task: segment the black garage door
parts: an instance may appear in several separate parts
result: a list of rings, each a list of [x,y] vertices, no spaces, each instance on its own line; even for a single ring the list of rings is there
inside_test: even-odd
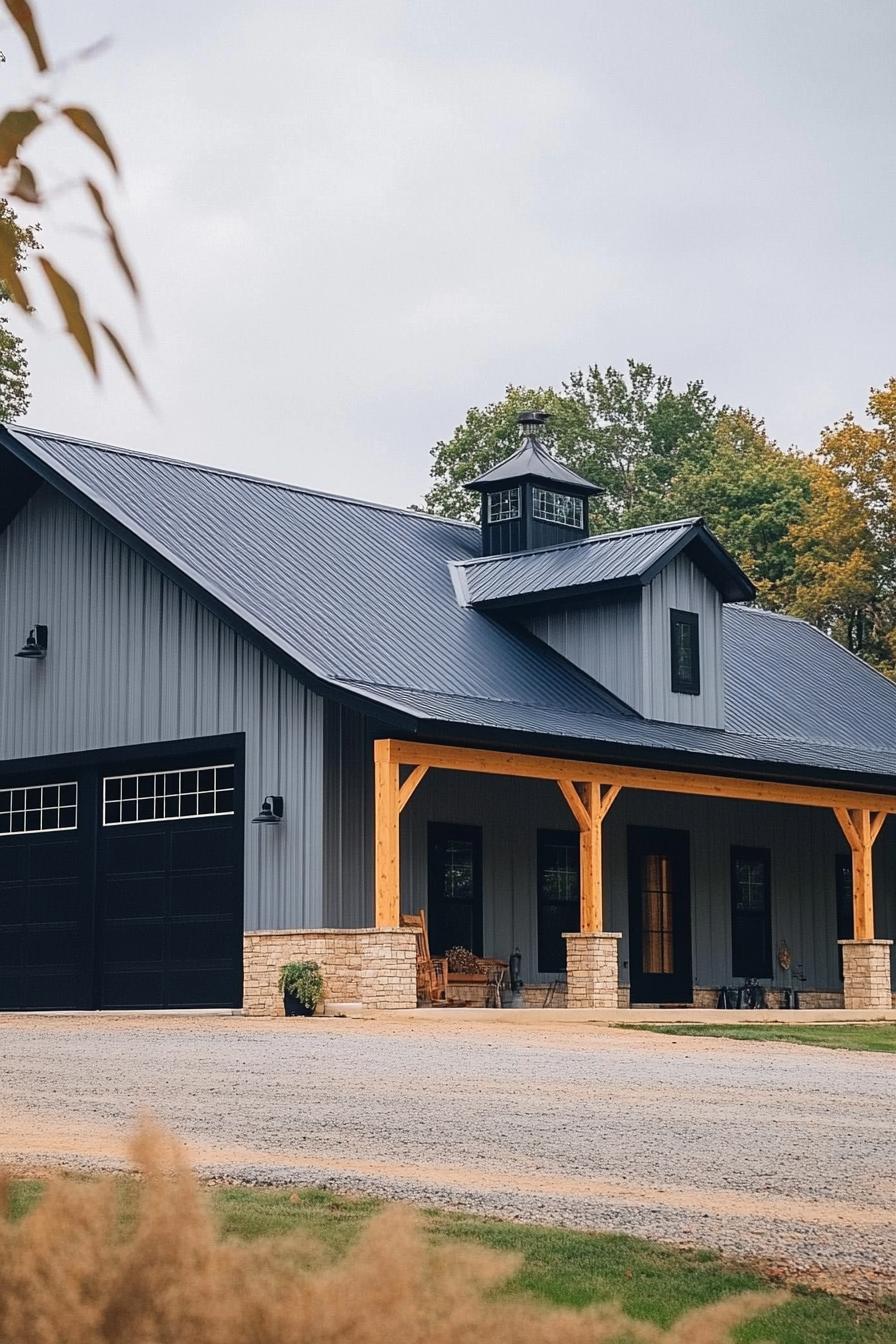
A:
[[[90,858],[79,823],[79,781],[69,776],[64,779],[0,789],[0,1008],[86,1008],[92,1006],[92,900],[90,896]]]
[[[65,781],[0,791],[0,1005],[4,1008],[132,1008],[240,1006],[242,998],[243,895],[241,774],[232,755],[194,758],[182,747],[178,758],[99,766],[79,772],[76,784]],[[65,791],[54,809],[53,789],[73,789],[75,803]],[[2,813],[7,794],[19,807]],[[38,812],[32,805],[38,797],[47,800]]]

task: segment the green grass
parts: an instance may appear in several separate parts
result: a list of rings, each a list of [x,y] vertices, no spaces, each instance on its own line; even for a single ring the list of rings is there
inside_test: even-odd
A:
[[[667,1326],[684,1311],[735,1292],[770,1287],[769,1281],[756,1270],[707,1251],[680,1249],[630,1237],[547,1228],[427,1209],[426,1222],[433,1237],[462,1239],[523,1255],[523,1266],[505,1291],[530,1293],[551,1303],[576,1307],[607,1300],[617,1300],[632,1316]],[[242,1187],[212,1187],[211,1195],[224,1235],[247,1239],[281,1235],[301,1229],[322,1241],[336,1254],[344,1251],[380,1203],[374,1199],[354,1199],[317,1189],[265,1190]],[[896,1301],[873,1306],[849,1302],[824,1293],[796,1288],[790,1301],[739,1329],[739,1341],[765,1341],[769,1344],[896,1344]],[[19,1217],[40,1197],[40,1184],[32,1180],[13,1184],[10,1208]],[[749,1223],[744,1224],[745,1241],[751,1234]]]
[[[618,1024],[629,1030],[638,1030],[680,1036],[721,1037],[752,1041],[782,1042],[839,1049],[896,1053],[896,1023],[786,1025],[773,1023],[739,1024],[632,1024]]]

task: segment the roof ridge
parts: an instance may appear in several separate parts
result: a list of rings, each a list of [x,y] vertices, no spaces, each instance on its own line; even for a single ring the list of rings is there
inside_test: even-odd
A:
[[[581,547],[629,536],[659,532],[703,524],[704,520],[700,515],[696,517],[640,526],[636,528],[622,529],[607,533],[597,533],[587,537],[524,551],[512,552],[454,560],[450,564],[462,566],[479,565],[497,561],[504,561],[516,559],[526,556]]]
[[[16,432],[65,443],[73,443],[106,453],[152,461],[180,469],[227,477],[290,492],[368,508],[461,527],[471,530],[478,530],[478,524],[427,513],[423,510],[356,498],[235,470],[149,452],[127,448],[81,437],[8,422],[5,427],[11,432]]]

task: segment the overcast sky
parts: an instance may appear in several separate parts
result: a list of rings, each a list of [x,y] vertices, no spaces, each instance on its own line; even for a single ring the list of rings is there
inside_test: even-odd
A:
[[[96,389],[61,335],[27,329],[34,392],[28,423],[145,450],[167,453],[404,505],[427,488],[430,448],[475,406],[500,397],[507,382],[556,385],[573,368],[643,359],[681,382],[698,377],[723,401],[750,406],[780,442],[812,448],[821,426],[851,409],[863,411],[868,389],[896,373],[896,2],[887,0],[215,0],[36,0],[48,46],[56,58],[107,33],[115,40],[105,54],[67,74],[58,91],[93,107],[108,125],[125,169],[116,212],[144,288],[149,336],[139,335],[124,292],[99,250],[58,228],[72,213],[65,195],[54,204],[53,254],[76,259],[93,305],[126,334],[156,403],[149,412],[116,371]],[[32,85],[18,41],[7,33],[2,78],[13,98]],[[59,176],[95,160],[57,135],[42,152]]]

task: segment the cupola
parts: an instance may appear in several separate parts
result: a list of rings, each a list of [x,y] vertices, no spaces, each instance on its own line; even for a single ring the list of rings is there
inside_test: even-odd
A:
[[[589,499],[603,490],[580,476],[555,458],[537,436],[549,418],[546,412],[531,411],[520,414],[521,445],[513,454],[468,484],[464,488],[481,493],[482,555],[494,555],[517,553],[584,539],[589,533]]]

